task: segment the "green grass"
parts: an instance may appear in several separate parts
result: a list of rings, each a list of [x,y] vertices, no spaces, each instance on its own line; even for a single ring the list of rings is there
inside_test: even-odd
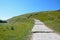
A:
[[[40,12],[36,13],[33,17],[40,20],[44,23],[46,24],[44,25],[46,25],[53,30],[58,33],[60,33],[60,11],[47,11],[45,12]]]
[[[30,33],[33,26],[33,22],[32,24],[33,20],[30,18],[25,17],[27,16],[20,17],[22,16],[19,16],[9,19],[7,24],[1,24],[0,27],[0,40],[27,40],[28,36]],[[11,26],[13,26],[14,30],[11,30]],[[23,19],[23,17],[24,17],[24,18]]]
[[[31,30],[34,24],[33,18],[39,19],[40,20],[46,24],[44,25],[46,25],[50,28],[54,30],[58,33],[60,33],[60,10],[56,10],[58,11],[48,11],[40,12],[36,12],[28,14],[26,14],[18,16],[12,18],[7,20],[9,22],[5,24],[4,23],[0,23],[0,40],[28,40],[28,35],[32,34],[31,33]],[[11,27],[15,28],[14,29],[13,31]]]

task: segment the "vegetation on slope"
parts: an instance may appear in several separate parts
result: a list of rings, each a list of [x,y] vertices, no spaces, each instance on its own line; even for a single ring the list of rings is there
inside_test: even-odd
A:
[[[28,18],[28,14],[27,16],[24,15],[20,16],[14,17],[8,20],[8,23],[1,23],[0,28],[0,40],[27,40],[28,36],[30,33],[33,25],[33,21],[32,18]]]
[[[60,33],[60,10],[56,10],[58,11],[48,11],[35,13],[33,17],[38,19],[45,23],[47,26],[53,30],[56,30],[54,31]]]
[[[12,18],[7,20],[8,23],[0,23],[0,40],[29,40],[27,39],[28,37],[28,36],[31,32],[31,30],[34,24],[33,18],[35,18],[41,20],[43,22],[49,27],[59,33],[60,33],[60,10],[56,10],[58,11],[48,11],[40,12],[36,12],[28,14],[26,14],[18,16]]]

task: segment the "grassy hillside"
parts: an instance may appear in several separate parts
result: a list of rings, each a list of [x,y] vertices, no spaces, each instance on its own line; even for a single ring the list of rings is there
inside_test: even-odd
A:
[[[26,14],[18,16],[12,18],[7,20],[8,23],[0,23],[0,40],[28,40],[28,36],[31,32],[31,30],[34,24],[33,18],[39,19],[40,20],[45,23],[48,27],[54,30],[58,33],[60,33],[60,10],[55,10],[57,11],[48,11],[40,12],[36,12],[28,14]]]
[[[35,14],[34,15],[33,17],[40,20],[46,24],[47,26],[53,30],[55,30],[55,32],[60,33],[60,10],[56,10],[58,11],[51,11],[39,12]]]
[[[17,16],[12,18],[8,20],[7,19],[8,23],[7,24],[1,23],[0,24],[0,40],[27,40],[28,36],[30,33],[33,25],[33,21],[32,18],[28,18],[29,15],[25,16],[27,15],[23,15],[21,16]]]

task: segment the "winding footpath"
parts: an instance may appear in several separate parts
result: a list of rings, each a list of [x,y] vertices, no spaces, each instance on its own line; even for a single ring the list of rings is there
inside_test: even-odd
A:
[[[32,30],[32,35],[31,40],[60,40],[60,35],[59,35],[49,28],[42,22],[40,20],[34,19],[35,23],[35,24]]]

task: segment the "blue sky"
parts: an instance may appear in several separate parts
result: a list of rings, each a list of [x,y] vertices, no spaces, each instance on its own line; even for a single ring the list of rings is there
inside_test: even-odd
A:
[[[60,0],[0,0],[0,19],[5,20],[15,16],[20,15],[26,13],[34,12],[41,11],[51,10],[55,10],[60,9]]]

